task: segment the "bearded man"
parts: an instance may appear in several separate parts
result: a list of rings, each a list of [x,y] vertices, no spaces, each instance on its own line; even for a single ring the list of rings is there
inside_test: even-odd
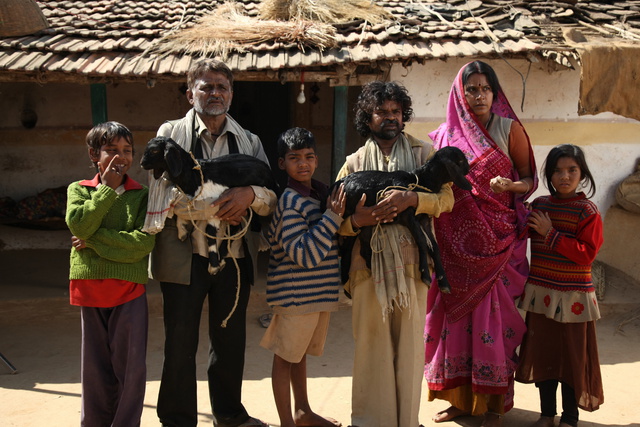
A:
[[[358,240],[352,250],[349,277],[344,289],[352,296],[352,319],[355,348],[352,388],[352,427],[417,427],[424,363],[424,349],[423,334],[425,322],[427,286],[421,279],[417,246],[409,230],[404,226],[394,223],[383,225],[384,249],[373,254],[370,270],[360,255]],[[355,124],[360,135],[368,138],[364,145],[348,157],[336,179],[340,179],[351,173],[364,170],[396,171],[411,171],[425,163],[435,152],[431,144],[417,139],[403,132],[404,125],[412,116],[412,102],[405,88],[398,83],[375,81],[365,85],[357,100]],[[416,213],[437,216],[452,209],[454,200],[450,184],[445,184],[438,194],[395,189],[387,191],[383,200],[371,207],[364,206],[364,197],[359,203],[354,214],[344,220],[339,232],[343,236],[357,236],[361,227],[392,222],[396,215],[411,206],[416,207]]]

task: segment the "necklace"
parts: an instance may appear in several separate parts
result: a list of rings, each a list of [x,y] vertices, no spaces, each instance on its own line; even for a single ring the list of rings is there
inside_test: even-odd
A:
[[[390,155],[384,155],[383,153],[384,160],[387,165],[390,161]]]

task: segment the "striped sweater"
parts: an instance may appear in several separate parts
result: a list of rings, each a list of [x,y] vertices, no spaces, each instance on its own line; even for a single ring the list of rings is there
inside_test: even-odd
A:
[[[310,197],[305,197],[292,188],[287,188],[281,197],[271,223],[268,234],[269,243],[271,248],[267,279],[267,301],[273,308],[275,313],[284,314],[304,314],[322,311],[332,311],[337,309],[340,285],[337,231],[343,219],[328,208],[323,214],[320,209],[320,201]]]
[[[587,199],[582,192],[575,197],[568,199],[560,199],[550,196],[538,197],[532,204],[533,209],[548,213],[552,222],[552,227],[545,237],[531,231],[531,266],[528,281],[519,306],[528,311],[544,314],[548,317],[564,323],[582,322],[596,319],[600,317],[591,276],[591,266],[603,242],[603,231],[602,220],[596,205]]]

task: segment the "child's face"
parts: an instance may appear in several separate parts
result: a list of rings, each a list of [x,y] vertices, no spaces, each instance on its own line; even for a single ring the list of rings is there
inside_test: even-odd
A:
[[[285,170],[289,177],[310,187],[311,185],[311,179],[317,167],[318,163],[317,157],[314,150],[310,148],[302,148],[304,149],[290,150],[286,153],[284,158],[279,158],[278,162],[280,169]]]
[[[556,197],[561,198],[570,198],[576,195],[577,188],[582,178],[582,175],[580,167],[574,159],[569,157],[561,157],[558,161],[551,178],[551,183],[556,190]]]
[[[93,148],[89,148],[89,155],[92,161],[97,164],[101,176],[108,167],[122,177],[127,173],[133,161],[133,146],[124,138],[117,138],[101,147],[99,152],[96,153]]]

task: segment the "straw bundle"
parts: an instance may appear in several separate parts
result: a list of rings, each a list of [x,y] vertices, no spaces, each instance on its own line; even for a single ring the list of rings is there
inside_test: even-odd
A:
[[[304,46],[310,46],[322,49],[335,46],[336,42],[335,36],[336,32],[334,27],[327,24],[311,22],[307,20],[299,20],[288,22],[256,19],[243,14],[238,4],[227,2],[217,8],[211,13],[204,16],[190,28],[168,34],[149,50],[160,53],[175,53],[180,52],[195,56],[220,56],[225,59],[231,51],[243,52],[250,46],[269,41],[280,42],[284,44],[295,43],[304,51]]]
[[[34,0],[2,0],[0,3],[0,37],[8,37],[21,36],[33,34],[50,27],[40,8]]]
[[[391,14],[382,8],[375,5],[372,0],[264,0],[260,6],[260,18],[270,20],[307,20],[324,23],[338,23],[361,19],[373,23],[379,23],[386,19],[391,19]]]

